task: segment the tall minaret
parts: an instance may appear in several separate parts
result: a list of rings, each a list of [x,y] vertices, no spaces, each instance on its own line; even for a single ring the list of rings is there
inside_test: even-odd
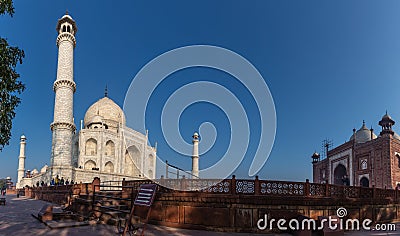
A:
[[[23,187],[22,185],[21,187],[21,182],[24,176],[25,170],[25,154],[26,138],[23,134],[20,139],[20,148],[19,161],[18,174],[16,188],[18,189]]]
[[[77,30],[75,22],[67,12],[60,20],[59,18],[56,29],[58,33],[58,35],[56,42],[59,50],[58,55],[57,77],[53,87],[55,93],[54,120],[50,126],[52,131],[52,144],[51,165],[52,169],[64,167],[71,167],[72,157],[72,138],[76,128],[73,119],[73,95],[76,89],[76,85],[73,79],[73,56],[76,43],[75,36]]]
[[[197,132],[196,131],[192,137],[193,137],[192,144],[193,142],[192,164],[192,172],[193,178],[199,177],[199,153],[198,149],[199,141],[199,136]],[[197,177],[194,177],[195,176]]]

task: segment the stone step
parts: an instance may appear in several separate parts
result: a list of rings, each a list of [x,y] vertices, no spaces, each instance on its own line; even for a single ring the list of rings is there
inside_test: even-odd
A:
[[[106,224],[115,225],[118,221],[117,219],[121,218],[124,214],[118,211],[106,211],[102,213],[100,217],[99,217],[101,222]]]
[[[122,195],[122,191],[115,192],[103,191],[96,191],[96,194],[98,194],[112,196],[120,196]]]
[[[92,198],[87,198],[77,197],[73,200],[77,202],[91,203],[92,202]]]
[[[95,199],[108,199],[123,200],[129,200],[132,198],[122,198],[121,196],[105,195],[95,194]]]
[[[98,205],[107,206],[111,206],[126,205],[127,202],[125,200],[124,202],[117,200],[113,199],[109,200],[111,199],[102,200],[104,199],[99,199],[95,201],[95,204]]]
[[[116,209],[116,207],[100,206],[98,210],[105,213],[108,211],[114,211],[125,214],[129,214],[130,212],[129,208],[128,207],[124,207],[123,209],[117,207]]]

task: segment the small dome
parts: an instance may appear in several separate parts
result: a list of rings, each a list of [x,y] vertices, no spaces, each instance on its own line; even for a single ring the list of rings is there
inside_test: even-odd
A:
[[[102,123],[102,119],[104,118],[100,117],[102,116],[96,115],[91,119],[92,120],[88,122],[92,124],[96,123],[101,124]]]
[[[24,139],[26,139],[26,137],[27,136],[23,135],[19,138]]]
[[[103,123],[110,127],[118,127],[118,124],[125,126],[125,116],[123,110],[112,100],[107,97],[104,97],[96,102],[90,106],[85,115],[84,119],[84,123],[85,127],[89,126],[90,124],[99,122]]]
[[[319,158],[320,156],[320,154],[316,152],[314,152],[312,156],[312,158]]]
[[[40,173],[45,173],[47,170],[48,166],[46,165],[42,167],[40,171]]]
[[[391,120],[392,119],[391,116],[386,113],[382,118],[382,120],[386,119],[390,119]]]
[[[77,31],[76,23],[74,19],[70,16],[68,12],[65,12],[67,13],[60,18],[62,19],[59,19],[56,27],[56,31],[59,32],[60,32],[61,25],[66,22],[69,22],[67,23],[71,24],[73,31],[74,36]]]
[[[66,18],[70,18],[68,19],[73,20],[73,18],[67,13],[64,15],[63,16],[61,19]]]
[[[39,173],[37,169],[35,168],[36,169],[32,170],[31,174],[34,175],[38,174]]]
[[[357,130],[355,134],[356,136],[356,143],[364,143],[371,140],[371,132],[366,126],[364,121],[362,127],[358,130]],[[377,137],[373,132],[372,135],[372,139],[376,139]],[[354,133],[350,138],[350,140],[354,140]]]
[[[382,118],[380,122],[379,120],[379,125],[387,128],[391,129],[391,125],[392,127],[395,123],[395,121],[390,117],[392,116],[388,115],[387,110],[386,113]]]

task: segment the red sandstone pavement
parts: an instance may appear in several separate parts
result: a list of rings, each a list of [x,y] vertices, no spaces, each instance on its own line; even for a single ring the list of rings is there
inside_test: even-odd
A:
[[[6,236],[10,235],[14,236],[25,235],[33,235],[37,236],[44,235],[64,236],[75,235],[82,235],[86,236],[95,235],[117,235],[115,226],[101,224],[59,229],[51,229],[36,219],[31,214],[37,215],[40,210],[47,202],[22,197],[18,198],[14,195],[7,195],[6,198],[6,206],[0,205],[0,236]],[[261,235],[259,234],[233,233],[228,233],[204,231],[182,229],[178,229],[167,227],[150,225],[146,231],[146,235],[151,236],[166,236],[170,235],[183,236],[200,236],[207,235],[213,236],[236,235],[234,236]]]
[[[30,215],[32,214],[36,215],[43,206],[48,203],[43,201],[25,198],[25,197],[18,198],[14,195],[7,195],[7,202],[6,206],[0,205],[0,236],[6,236],[10,235],[14,236],[25,235],[33,235],[37,236],[44,235],[64,236],[75,235],[83,235],[87,236],[96,235],[117,235],[115,226],[105,225],[100,224],[70,228],[56,229],[51,229]],[[160,226],[149,225],[149,227],[146,231],[146,235],[151,236],[167,236],[171,235],[180,236],[225,236],[229,235],[238,236],[263,235],[261,234],[233,233],[228,233],[204,231],[194,230],[178,229]],[[358,232],[346,232],[345,235],[352,235],[356,236],[367,235],[400,235],[400,223],[396,223],[397,231],[391,232],[366,231]],[[282,236],[289,234],[278,234]]]

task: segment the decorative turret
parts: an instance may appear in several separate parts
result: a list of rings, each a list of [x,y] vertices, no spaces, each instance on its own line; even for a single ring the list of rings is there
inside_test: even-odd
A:
[[[314,164],[320,161],[320,154],[316,152],[314,152],[311,158],[312,158],[312,164]]]
[[[199,142],[199,136],[197,132],[196,131],[192,137],[193,137],[192,144],[193,142],[192,164],[192,175],[196,177],[193,178],[199,177],[199,152],[198,148]]]
[[[23,134],[20,139],[20,148],[19,161],[18,174],[16,186],[17,189],[22,188],[25,186],[21,186],[21,182],[24,176],[25,172],[25,154],[26,138]]]
[[[374,130],[371,125],[370,131],[371,137],[370,135],[371,141],[374,137],[373,138],[374,134],[373,132]]]
[[[73,57],[76,44],[75,36],[77,29],[75,22],[67,12],[62,18],[58,20],[56,29],[58,33],[56,43],[58,47],[58,55],[57,78],[53,85],[53,89],[55,93],[54,118],[53,122],[50,126],[52,131],[52,144],[51,167],[62,166],[71,166],[72,158],[72,137],[76,129],[73,117],[73,95],[76,89],[76,85],[73,78]]]
[[[393,132],[392,127],[395,123],[395,122],[388,114],[386,110],[386,113],[382,118],[380,122],[379,120],[379,124],[382,128],[382,132],[381,130],[380,135],[389,134],[393,135],[394,134],[394,130]]]

